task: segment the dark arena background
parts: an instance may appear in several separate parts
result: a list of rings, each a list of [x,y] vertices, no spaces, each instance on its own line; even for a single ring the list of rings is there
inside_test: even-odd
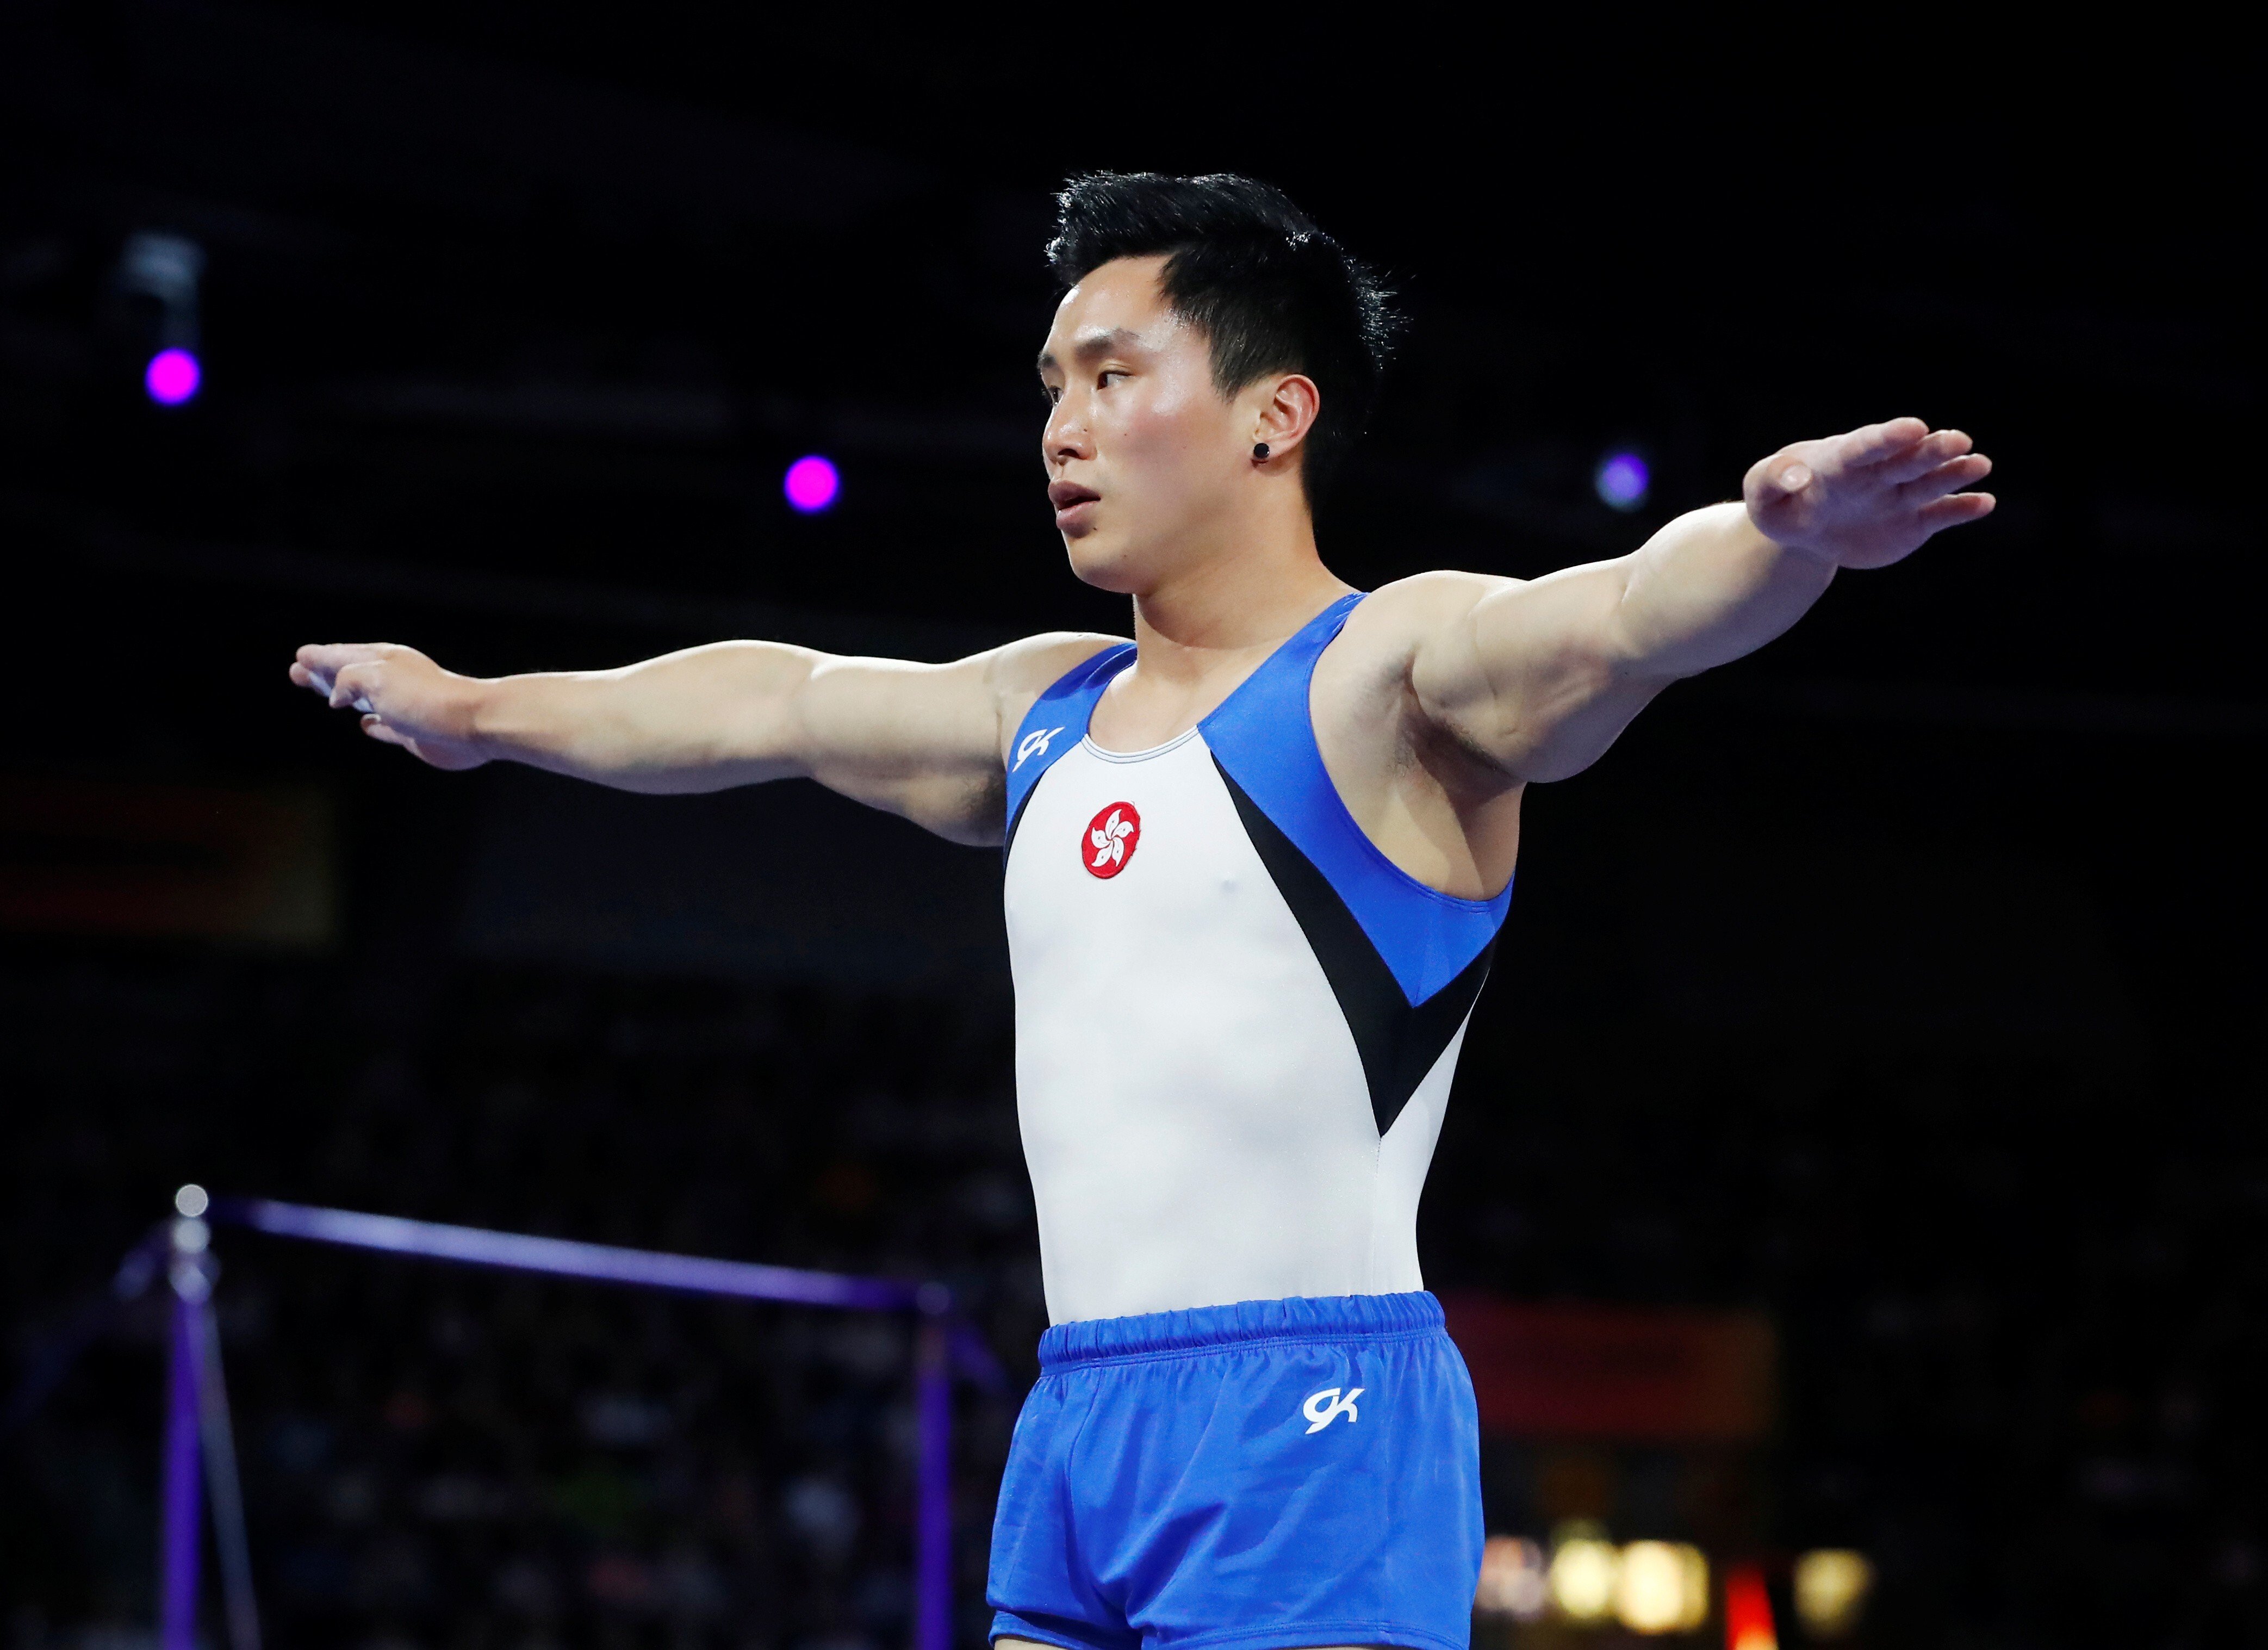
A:
[[[18,1403],[0,1443],[0,1629],[11,1650],[155,1650],[168,1292],[112,1299],[119,1259],[171,1214],[176,1187],[721,1257],[946,1282],[1010,1377],[954,1399],[955,1642],[977,1647],[991,1496],[1044,1315],[1017,1127],[998,863],[796,784],[702,799],[638,799],[502,767],[446,777],[364,740],[284,676],[303,640],[396,638],[474,674],[611,664],[733,634],[939,659],[1035,630],[1126,624],[1066,572],[1035,462],[1050,191],[1082,169],[1243,170],[1278,182],[1396,283],[1413,322],[1372,438],[1321,525],[1325,557],[1366,586],[1439,564],[1524,576],[1624,550],[1783,442],[1908,411],[1970,431],[1996,460],[1999,513],[1889,572],[1845,577],[1796,634],[1660,701],[1594,771],[1534,792],[1510,928],[1475,1023],[1423,1213],[1422,1251],[1481,1392],[1491,1549],[1475,1623],[1480,1646],[2232,1646],[2268,1642],[2268,1140],[2263,1109],[2258,291],[2249,90],[2211,65],[1990,36],[1846,42],[1763,22],[1649,40],[1639,18],[1582,37],[1400,18],[1387,45],[1335,23],[1035,12],[1022,29],[651,4],[591,14],[491,0],[307,7],[35,0],[0,18],[0,1307]],[[261,1624],[270,1650],[902,1650],[913,1632],[914,1362],[903,1319],[695,1299],[309,1246],[217,1226],[215,1295]],[[196,1643],[232,1644],[210,1550]]]

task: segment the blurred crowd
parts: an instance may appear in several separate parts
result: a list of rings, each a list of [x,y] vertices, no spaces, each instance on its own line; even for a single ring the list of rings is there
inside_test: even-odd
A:
[[[1750,1466],[1768,1550],[1842,1546],[1868,1553],[1882,1580],[1866,1644],[2229,1646],[2268,1636],[2268,1524],[2259,1418],[2268,1166],[2245,1140],[2192,1129],[2137,1074],[2012,1065],[1953,1050],[1718,1048],[1637,1037],[1554,1055],[1503,1018],[1477,1026],[1423,1218],[1429,1281],[1519,1296],[1763,1306],[1778,1324],[1784,1361],[1778,1432]],[[1045,1313],[1015,1121],[1008,1004],[991,989],[916,998],[450,961],[425,967],[18,944],[0,958],[9,1112],[4,1278],[17,1367],[92,1298],[179,1185],[702,1254],[949,1281],[1012,1373],[1007,1394],[961,1396],[956,1455],[960,1636],[978,1644],[990,1499]],[[896,1650],[909,1624],[911,1382],[907,1330],[888,1317],[687,1300],[308,1246],[223,1229],[218,1304],[269,1642],[350,1650],[539,1650],[644,1645],[741,1650]],[[117,1650],[150,1642],[161,1321],[154,1297],[121,1315],[30,1425],[0,1447],[0,1569],[18,1650]],[[1510,1440],[1488,1447],[1491,1526],[1543,1541],[1567,1514],[1595,1519],[1617,1539],[1689,1537],[1675,1462],[1611,1447],[1577,1455]]]

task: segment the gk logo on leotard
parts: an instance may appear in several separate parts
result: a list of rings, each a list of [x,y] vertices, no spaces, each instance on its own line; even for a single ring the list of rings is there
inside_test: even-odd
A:
[[[1011,768],[1012,772],[1019,769],[1030,757],[1045,754],[1053,737],[1064,731],[1061,726],[1044,730],[1037,730],[1024,736],[1018,745],[1014,760]]]
[[[1130,863],[1141,837],[1141,820],[1132,803],[1119,802],[1108,805],[1091,820],[1082,840],[1081,860],[1091,875],[1106,880],[1115,877]]]
[[[1355,1402],[1366,1389],[1357,1387],[1344,1391],[1336,1388],[1321,1390],[1308,1396],[1302,1404],[1302,1413],[1311,1424],[1307,1430],[1308,1436],[1320,1432],[1343,1413],[1351,1425],[1359,1419]]]

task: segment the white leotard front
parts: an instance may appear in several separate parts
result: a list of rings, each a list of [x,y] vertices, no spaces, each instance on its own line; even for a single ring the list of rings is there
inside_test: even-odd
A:
[[[1302,629],[1197,728],[1156,750],[1113,754],[1085,737],[1093,707],[1133,649],[1108,649],[1054,685],[1025,720],[1011,758],[1005,911],[1016,996],[1019,1115],[1035,1195],[1049,1315],[1057,1323],[1249,1300],[1395,1293],[1421,1288],[1414,1221],[1461,1044],[1509,898],[1462,901],[1422,886],[1383,858],[1346,813],[1317,753],[1307,703],[1313,667],[1359,597],[1348,597]]]

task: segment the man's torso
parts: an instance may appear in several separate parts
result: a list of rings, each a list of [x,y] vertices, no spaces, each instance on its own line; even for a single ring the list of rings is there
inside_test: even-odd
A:
[[[1349,813],[1323,763],[1307,712],[1317,658],[1346,621],[1349,598],[1300,633],[1196,727],[1150,751],[1109,752],[1085,736],[1095,703],[1127,661],[1127,649],[1107,650],[1074,671],[1032,707],[1010,752],[1006,913],[1017,993],[1019,1102],[1039,1213],[1050,1315],[1057,1322],[1256,1299],[1396,1293],[1420,1288],[1413,1221],[1467,1017],[1507,899],[1464,900],[1424,887],[1380,853]]]

